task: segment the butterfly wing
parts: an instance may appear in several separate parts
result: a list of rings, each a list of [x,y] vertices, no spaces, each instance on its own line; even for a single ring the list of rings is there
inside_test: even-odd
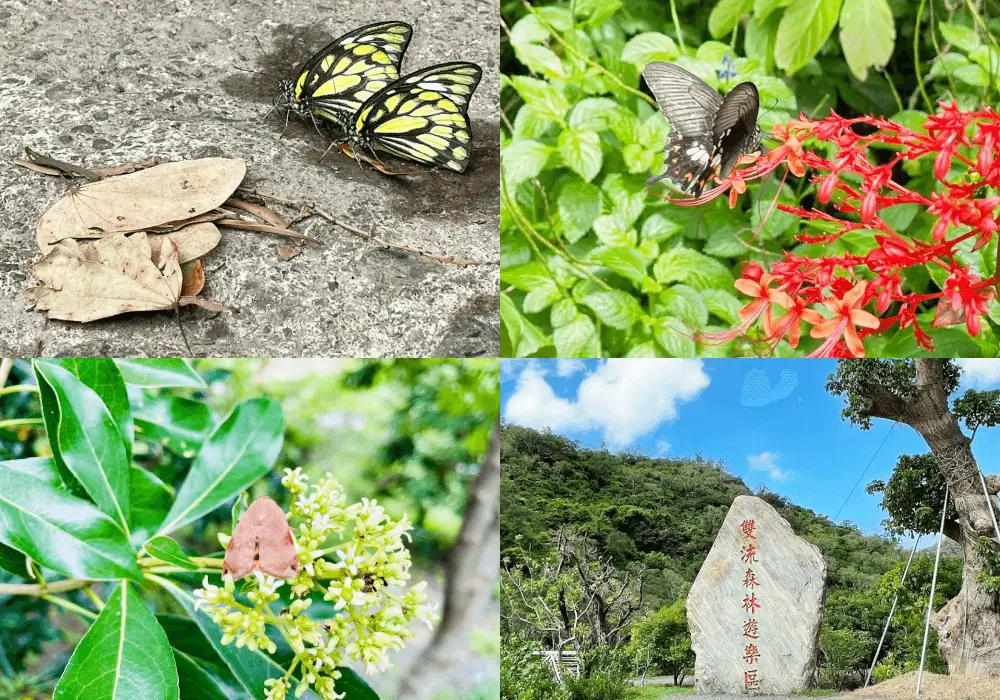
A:
[[[248,575],[255,569],[282,578],[290,578],[298,574],[299,566],[295,545],[284,513],[272,499],[263,496],[255,500],[239,520],[228,545],[223,564],[223,574],[230,574],[236,581]]]
[[[478,65],[464,62],[453,62],[432,66],[403,77],[369,98],[354,117],[353,126],[358,141],[369,148],[377,148],[404,159],[445,167],[462,173],[467,166],[471,151],[471,135],[467,113],[471,98],[481,79],[482,71]]]
[[[400,20],[366,25],[339,37],[315,54],[304,66],[295,85],[293,98],[296,102],[309,104],[309,110],[317,116],[339,123],[346,123],[368,98],[397,79],[402,58],[412,36],[412,26]]]
[[[759,96],[756,86],[751,82],[745,82],[737,85],[725,96],[716,116],[713,128],[714,147],[710,167],[717,170],[718,177],[726,178],[739,158],[753,146],[754,136],[757,132],[757,119],[759,108]]]
[[[716,114],[723,103],[723,98],[717,91],[695,75],[672,63],[656,61],[647,64],[643,71],[643,76],[654,96],[660,109],[674,130],[686,137],[707,136],[711,135]]]

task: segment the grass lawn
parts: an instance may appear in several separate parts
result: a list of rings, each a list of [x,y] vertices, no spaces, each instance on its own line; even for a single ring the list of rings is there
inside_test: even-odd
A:
[[[643,687],[633,687],[629,696],[630,700],[658,700],[666,696],[683,695],[690,695],[694,693],[694,689],[690,687],[662,686],[647,686]]]

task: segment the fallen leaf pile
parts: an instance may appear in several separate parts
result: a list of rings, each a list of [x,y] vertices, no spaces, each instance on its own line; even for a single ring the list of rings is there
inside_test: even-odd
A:
[[[201,258],[217,246],[222,237],[217,225],[269,232],[301,240],[318,241],[290,231],[290,225],[268,208],[232,198],[247,173],[242,159],[212,158],[166,163],[145,162],[136,164],[138,171],[128,172],[128,166],[87,170],[25,150],[31,160],[15,162],[40,173],[104,178],[75,187],[40,217],[35,234],[44,257],[33,269],[41,284],[28,290],[27,296],[52,319],[87,322],[128,312],[169,310],[192,304],[219,311],[226,307],[197,297],[206,283]],[[247,212],[264,222],[249,221],[222,206],[226,205]]]

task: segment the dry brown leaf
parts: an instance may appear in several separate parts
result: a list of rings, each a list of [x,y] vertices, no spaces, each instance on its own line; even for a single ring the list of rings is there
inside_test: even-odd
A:
[[[195,305],[210,311],[219,312],[225,311],[228,309],[225,305],[198,297],[190,297],[184,296],[179,301],[179,306]]]
[[[178,251],[179,262],[183,264],[202,257],[216,247],[221,239],[221,234],[216,226],[211,223],[195,223],[170,234],[147,234],[154,263],[158,262],[162,241],[166,239],[171,240]]]
[[[41,216],[37,226],[37,241],[42,251],[47,254],[57,242],[70,238],[100,238],[115,234],[140,230],[196,216],[219,206],[234,192],[245,176],[246,167],[243,159],[207,158],[196,160],[167,163],[136,172],[82,185],[60,200]]]
[[[86,322],[130,312],[175,309],[181,296],[182,276],[176,248],[168,238],[162,242],[159,265],[154,263],[147,235],[141,232],[129,236],[119,234],[91,242],[80,243],[71,239],[60,242],[34,267],[34,273],[43,284],[28,290],[28,297],[36,302],[36,310],[48,311],[48,318]]]
[[[193,297],[198,295],[204,287],[205,281],[204,269],[200,260],[195,260],[181,264],[182,278],[181,297]]]
[[[279,244],[277,246],[277,256],[280,261],[287,261],[297,256],[301,253],[301,249],[296,247]]]
[[[225,203],[226,205],[243,210],[261,219],[271,225],[280,228],[290,228],[290,223],[286,222],[275,212],[265,206],[263,206],[231,197]]]
[[[225,210],[219,209],[215,209],[180,221],[168,222],[155,226],[144,229],[147,233],[161,234],[174,232],[192,224],[202,222],[213,222],[230,216]]]

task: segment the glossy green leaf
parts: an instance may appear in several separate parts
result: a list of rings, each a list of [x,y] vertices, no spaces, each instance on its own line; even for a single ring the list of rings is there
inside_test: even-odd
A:
[[[115,362],[125,382],[130,385],[148,388],[169,387],[185,387],[202,389],[207,388],[204,380],[200,377],[187,360],[172,358],[135,358],[131,359],[117,359]]]
[[[896,32],[892,14],[887,0],[844,0],[843,8],[840,16],[840,41],[847,64],[856,77],[862,81],[866,80],[869,68],[884,66],[890,61],[895,41]]]
[[[217,413],[205,403],[181,397],[169,396],[149,396],[140,390],[133,395],[136,432],[147,440],[161,444],[175,454],[189,458],[196,454],[205,439],[220,421]]]
[[[149,555],[165,562],[190,570],[196,570],[200,567],[190,560],[176,541],[169,537],[163,536],[157,536],[152,538],[144,544],[144,548]]]
[[[10,573],[23,579],[29,579],[30,575],[27,568],[26,555],[19,551],[0,542],[0,568]]]
[[[143,468],[133,467],[131,484],[130,505],[130,524],[134,541],[140,543],[146,540],[164,520],[173,498],[173,492],[161,479],[152,472]]]
[[[166,534],[212,511],[269,472],[280,451],[283,438],[283,418],[280,403],[267,399],[254,399],[240,402],[204,443],[177,495],[159,534]]]
[[[55,364],[66,369],[97,394],[108,409],[124,439],[127,457],[131,460],[134,431],[129,399],[123,379],[114,361],[107,358],[60,358],[35,361]]]
[[[72,495],[82,498],[88,498],[87,491],[74,474],[66,465],[62,457],[58,439],[58,433],[60,417],[60,408],[56,393],[40,370],[41,364],[33,363],[34,372],[39,389],[42,416],[45,424],[50,449],[52,453],[53,461],[63,485]]]
[[[634,64],[640,69],[652,61],[671,61],[679,55],[678,47],[672,38],[659,32],[645,32],[632,37],[622,50],[621,61]]]
[[[123,581],[115,590],[99,616],[77,647],[55,689],[52,700],[179,700],[177,668],[166,635],[140,596],[127,581]]]
[[[130,466],[121,432],[107,407],[94,390],[87,386],[76,376],[61,366],[45,362],[36,362],[36,372],[45,378],[59,404],[59,418],[57,438],[60,454],[65,465],[95,503],[118,523],[127,534],[128,528]],[[50,442],[55,441],[50,433]]]
[[[141,579],[134,552],[121,528],[91,503],[22,473],[0,465],[0,541],[31,556],[38,563],[68,576],[85,579],[104,580],[122,578]]]
[[[799,0],[787,9],[782,16],[777,33],[775,48],[775,57],[778,67],[789,73],[793,73],[804,67],[807,62],[816,55],[831,33],[837,21],[841,5],[841,0]]]
[[[246,647],[239,648],[233,643],[226,645],[221,644],[222,634],[220,627],[203,611],[194,609],[195,600],[190,592],[183,589],[174,582],[161,577],[151,577],[177,601],[196,624],[212,647],[244,689],[255,698],[263,696],[265,679],[284,676],[285,670],[268,655],[260,650],[253,651]],[[311,692],[304,697],[317,698],[316,694]]]
[[[0,461],[0,466],[22,473],[46,483],[51,486],[61,486],[61,479],[52,457],[34,457],[14,460]]]
[[[345,667],[338,667],[342,677],[336,681],[336,692],[345,694],[344,700],[379,700],[379,696],[368,684],[363,678],[352,669]]]
[[[243,692],[238,695],[233,694],[230,690],[212,670],[200,663],[193,657],[177,649],[172,647],[178,676],[180,693],[184,700],[230,700],[234,697],[251,698],[248,693]]]

